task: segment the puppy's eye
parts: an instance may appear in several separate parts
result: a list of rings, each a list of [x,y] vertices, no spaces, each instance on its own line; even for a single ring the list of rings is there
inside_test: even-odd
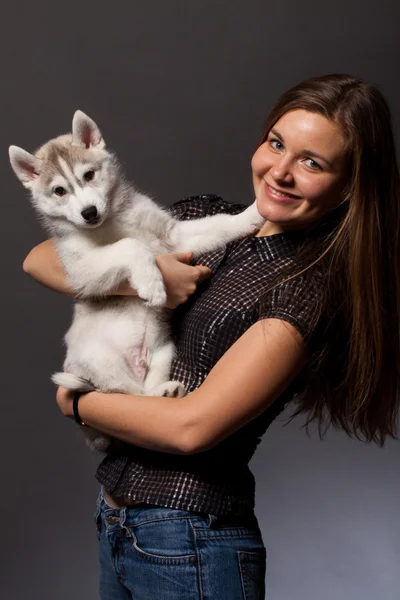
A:
[[[63,187],[59,186],[58,186],[54,189],[54,193],[58,196],[61,197],[65,195],[67,193],[65,189]]]
[[[95,174],[94,170],[90,170],[84,174],[84,180],[88,182],[94,179]]]

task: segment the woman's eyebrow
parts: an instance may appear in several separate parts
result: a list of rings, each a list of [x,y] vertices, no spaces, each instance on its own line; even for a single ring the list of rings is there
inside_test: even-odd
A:
[[[306,154],[324,161],[325,162],[331,167],[333,167],[332,162],[327,159],[323,156],[313,151],[305,149],[301,149],[301,153]],[[282,136],[277,130],[271,128],[270,133],[271,133],[277,137],[281,142],[285,142]]]

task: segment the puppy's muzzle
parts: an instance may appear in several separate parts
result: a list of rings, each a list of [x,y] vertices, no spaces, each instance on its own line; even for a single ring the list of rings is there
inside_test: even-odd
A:
[[[99,221],[99,217],[97,209],[94,205],[87,207],[83,210],[81,212],[82,217],[90,224],[94,224]]]

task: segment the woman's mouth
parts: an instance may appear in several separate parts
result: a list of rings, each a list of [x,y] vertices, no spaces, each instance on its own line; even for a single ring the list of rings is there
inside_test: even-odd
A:
[[[294,202],[299,200],[301,198],[298,196],[296,196],[287,192],[279,191],[271,186],[263,179],[265,186],[265,190],[269,198],[275,201],[282,202]]]

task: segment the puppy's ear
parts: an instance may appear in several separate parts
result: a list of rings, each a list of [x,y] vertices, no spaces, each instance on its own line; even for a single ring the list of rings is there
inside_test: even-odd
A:
[[[15,173],[25,187],[30,188],[35,180],[39,177],[42,164],[42,161],[24,150],[16,146],[10,146],[9,151],[10,163]]]
[[[101,133],[95,122],[83,112],[78,109],[74,114],[72,126],[72,145],[75,146],[85,148],[91,148],[101,149],[106,146]]]

